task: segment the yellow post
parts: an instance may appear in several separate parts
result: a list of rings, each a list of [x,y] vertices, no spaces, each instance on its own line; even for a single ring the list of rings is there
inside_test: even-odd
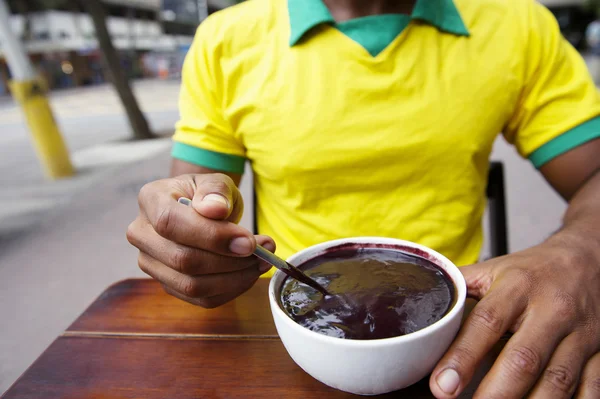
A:
[[[67,149],[62,138],[53,115],[43,87],[40,81],[32,80],[27,81],[13,81],[8,84],[14,97],[21,106],[23,112],[31,133],[33,139],[32,141],[39,159],[43,167],[45,174],[50,178],[55,179],[72,176],[74,172]]]
[[[10,29],[10,11],[5,0],[0,0],[0,40],[2,52],[6,59],[13,78],[9,85],[14,97],[21,106],[33,138],[33,143],[46,175],[52,179],[71,176],[73,171],[68,152],[59,131],[48,102],[46,95],[46,90],[42,80],[37,78],[30,61],[20,41]]]

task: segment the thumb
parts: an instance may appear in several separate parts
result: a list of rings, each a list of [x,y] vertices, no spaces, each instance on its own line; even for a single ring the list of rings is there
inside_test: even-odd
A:
[[[467,287],[467,296],[480,300],[488,291],[491,286],[493,281],[492,266],[490,262],[483,262],[467,266],[464,266],[459,268],[465,279]]]
[[[196,189],[192,201],[192,206],[198,213],[207,218],[217,220],[226,220],[237,224],[241,218],[243,211],[243,199],[237,187],[231,178],[222,174],[204,174],[195,176]]]

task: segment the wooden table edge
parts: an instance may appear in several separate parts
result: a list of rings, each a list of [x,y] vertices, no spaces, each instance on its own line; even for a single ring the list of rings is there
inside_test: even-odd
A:
[[[278,340],[281,338],[277,335],[247,335],[225,334],[195,334],[183,333],[179,334],[175,333],[142,333],[120,332],[83,331],[65,331],[59,337],[75,337],[98,338],[153,338],[176,339],[194,339],[199,340],[203,339],[208,340],[220,339],[235,340]]]
[[[111,332],[95,331],[69,331],[74,322],[56,339],[63,338],[67,339],[71,338],[75,339],[82,338],[111,339],[117,338],[128,339],[153,339],[176,340],[204,340],[208,341],[215,340],[242,341],[276,341],[280,340],[278,335],[258,335],[208,334],[182,333],[141,333],[123,332],[115,331]],[[99,294],[86,308],[82,314],[85,314],[103,295],[112,290],[117,289],[122,285],[126,285],[138,280],[144,280],[139,278],[128,278],[116,282],[110,285]],[[41,357],[45,355],[50,346],[48,346],[9,387],[7,390],[0,395],[0,399],[5,397],[16,385],[20,383],[23,379],[36,364]],[[510,334],[505,334],[500,340],[504,345],[510,337]],[[468,312],[475,303],[467,303],[464,310]]]

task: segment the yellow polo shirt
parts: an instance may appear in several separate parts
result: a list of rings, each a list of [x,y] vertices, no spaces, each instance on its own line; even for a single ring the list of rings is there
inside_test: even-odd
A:
[[[258,229],[276,239],[278,255],[285,257],[308,246],[331,239],[354,236],[387,236],[415,241],[443,253],[460,266],[477,261],[482,243],[482,222],[490,151],[499,132],[537,167],[575,147],[600,136],[600,98],[580,56],[562,37],[553,15],[532,0],[418,0],[412,15],[375,15],[336,24],[321,0],[252,0],[212,15],[200,26],[184,65],[180,105],[181,116],[174,138],[173,157],[192,163],[222,171],[241,173],[246,159],[251,163],[255,177]]]

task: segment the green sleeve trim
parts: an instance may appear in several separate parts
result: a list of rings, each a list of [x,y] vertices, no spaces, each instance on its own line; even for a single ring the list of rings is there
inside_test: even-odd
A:
[[[172,157],[200,166],[225,172],[240,174],[244,173],[244,169],[246,158],[240,156],[216,152],[192,146],[179,142],[175,142],[172,151]]]
[[[539,148],[530,155],[529,159],[533,164],[538,169],[545,164],[555,158],[587,142],[600,137],[600,117],[596,117],[562,134]]]

